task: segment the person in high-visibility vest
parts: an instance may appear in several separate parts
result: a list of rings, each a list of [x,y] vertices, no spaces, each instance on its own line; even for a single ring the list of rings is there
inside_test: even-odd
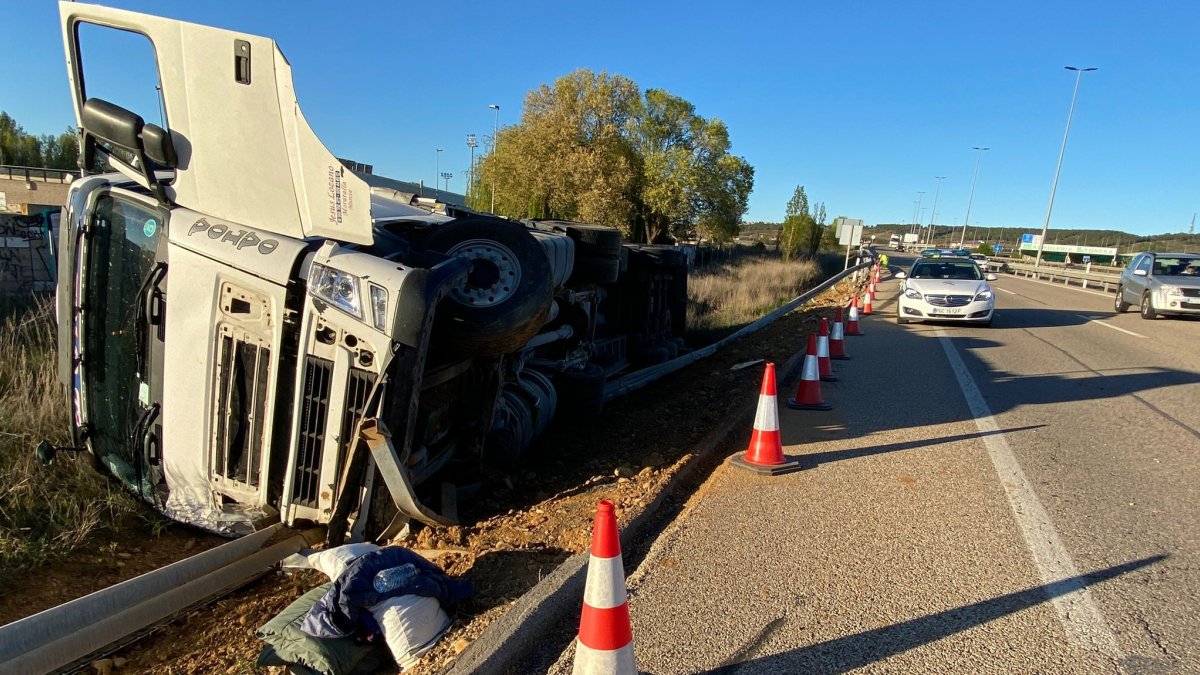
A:
[[[888,258],[887,254],[881,254],[879,259],[880,263],[883,268],[888,268]]]

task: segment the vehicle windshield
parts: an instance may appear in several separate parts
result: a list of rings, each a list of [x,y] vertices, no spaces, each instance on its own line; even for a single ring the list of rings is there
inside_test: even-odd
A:
[[[913,267],[909,276],[914,279],[945,279],[968,280],[983,280],[978,267],[973,262],[967,261],[938,261],[919,261]]]
[[[141,485],[142,469],[134,452],[138,422],[146,414],[142,391],[148,391],[150,377],[144,361],[146,328],[139,311],[145,301],[143,296],[154,271],[162,217],[149,209],[105,195],[98,201],[91,225],[84,283],[85,317],[82,328],[84,376],[89,441],[95,454],[112,467],[120,477],[133,486]]]
[[[1169,257],[1155,256],[1153,274],[1157,276],[1200,276],[1200,256],[1183,256]]]

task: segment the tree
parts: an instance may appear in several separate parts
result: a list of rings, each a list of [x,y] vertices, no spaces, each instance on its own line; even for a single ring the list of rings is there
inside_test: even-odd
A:
[[[495,185],[497,214],[515,218],[531,217],[584,220],[614,226],[627,225],[630,214],[630,195],[633,189],[637,161],[623,132],[639,100],[636,85],[623,76],[579,70],[557,80],[553,86],[543,86],[527,94],[521,124],[501,129],[490,153],[481,159],[472,207],[485,209],[490,206],[491,186]]]
[[[77,169],[79,153],[78,139],[74,128],[68,127],[60,136],[44,135],[39,137],[28,133],[7,113],[0,111],[0,164],[65,169]]]
[[[469,205],[481,211],[490,207],[492,183],[496,186],[496,211],[504,216],[575,219],[620,227],[626,236],[639,242],[701,236],[725,242],[736,235],[753,185],[753,169],[742,158],[731,155],[728,131],[720,120],[709,120],[697,115],[693,104],[667,92],[650,88],[643,97],[628,78],[580,69],[528,94],[520,123],[500,131],[491,152],[481,159]]]
[[[809,204],[805,189],[802,185],[797,185],[787,206],[780,243],[780,249],[784,260],[791,260],[799,256],[802,250],[807,246],[811,236],[810,230],[812,218],[809,212]]]
[[[729,154],[730,144],[727,127],[719,120],[708,120],[696,114],[694,104],[660,89],[649,89],[645,93],[640,110],[631,129],[634,146],[642,158],[642,174],[637,202],[638,222],[644,229],[645,238],[651,241],[663,239],[668,234],[677,239],[705,236],[718,241],[728,241],[738,233],[738,224],[747,207],[749,193],[753,185],[753,170],[744,159]]]

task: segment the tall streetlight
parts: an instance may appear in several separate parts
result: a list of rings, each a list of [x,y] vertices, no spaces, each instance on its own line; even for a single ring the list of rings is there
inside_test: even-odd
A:
[[[922,217],[921,204],[925,191],[918,191],[918,197],[917,204],[914,210],[914,231],[918,236],[917,241],[919,242],[924,239],[920,235]]]
[[[466,138],[466,143],[470,150],[470,164],[468,170],[468,181],[466,193],[467,193],[468,197],[473,189],[473,180],[475,163],[474,156],[475,149],[478,144],[475,134],[468,134]]]
[[[435,148],[435,165],[434,198],[437,199],[438,195],[438,177],[440,174],[440,154],[444,150],[441,148]]]
[[[494,121],[493,144],[492,150],[494,158],[498,145],[498,116],[500,108],[499,104],[489,104],[488,108],[494,110]],[[496,184],[495,179],[496,171],[493,169],[491,208],[491,213],[495,213]]]
[[[445,181],[444,186],[444,191],[449,192],[448,183],[453,176],[452,172],[441,172],[440,174],[441,178]]]
[[[965,216],[962,235],[960,238],[959,248],[963,248],[965,240],[967,226],[973,201],[973,196],[979,171],[980,163],[983,151],[991,149],[987,147],[973,147],[977,152],[977,160],[973,176],[969,198]]]
[[[1054,178],[1049,202],[1041,237],[1038,244],[1035,267],[1039,266],[1042,259],[1044,243],[1047,233],[1064,154],[1081,77],[1083,73],[1097,70],[1097,67],[1079,68],[1066,65],[1065,69],[1076,72],[1076,79],[1061,147]]]
[[[935,194],[930,221],[930,242],[932,245],[934,238],[934,233],[933,228],[936,217],[936,212],[938,197],[940,193],[940,182],[946,178],[943,176],[935,176],[936,184]]]

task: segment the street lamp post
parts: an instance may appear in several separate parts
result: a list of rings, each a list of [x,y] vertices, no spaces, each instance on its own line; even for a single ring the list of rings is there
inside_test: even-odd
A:
[[[441,172],[440,174],[441,178],[445,181],[444,186],[444,191],[449,192],[448,183],[453,176],[452,172]]]
[[[478,144],[475,134],[468,134],[466,138],[466,143],[470,150],[470,164],[468,170],[468,181],[466,193],[469,196],[473,189],[473,182],[475,162],[474,157],[475,148],[476,148]]]
[[[973,196],[979,171],[980,163],[983,151],[991,149],[987,147],[973,147],[977,152],[977,160],[973,176],[966,213],[964,221],[962,236],[960,239],[960,248],[964,247],[967,226],[973,201]]]
[[[940,182],[946,177],[942,176],[935,176],[936,184],[935,194],[930,221],[930,243],[932,244],[934,240],[934,233],[933,229],[936,218],[936,210],[938,198],[940,191]]]
[[[1066,65],[1065,69],[1076,72],[1076,78],[1066,125],[1058,159],[1047,211],[1045,218],[1042,234],[1038,244],[1035,267],[1039,266],[1042,259],[1044,243],[1046,238],[1056,191],[1067,141],[1082,73],[1098,70],[1094,67],[1080,68]]]
[[[922,219],[921,215],[923,212],[921,209],[921,203],[923,200],[924,191],[918,191],[918,197],[917,204],[914,210],[914,232],[918,235],[917,240],[919,242],[925,238],[921,236],[921,224]]]
[[[434,186],[435,190],[434,199],[436,200],[438,196],[438,177],[440,174],[440,153],[444,150],[441,148],[435,148],[435,177]]]
[[[494,158],[498,147],[498,116],[500,108],[499,104],[489,104],[488,108],[494,110],[494,122],[493,143],[492,150]],[[497,171],[493,170],[491,206],[491,212],[495,214],[496,183],[495,176]]]

